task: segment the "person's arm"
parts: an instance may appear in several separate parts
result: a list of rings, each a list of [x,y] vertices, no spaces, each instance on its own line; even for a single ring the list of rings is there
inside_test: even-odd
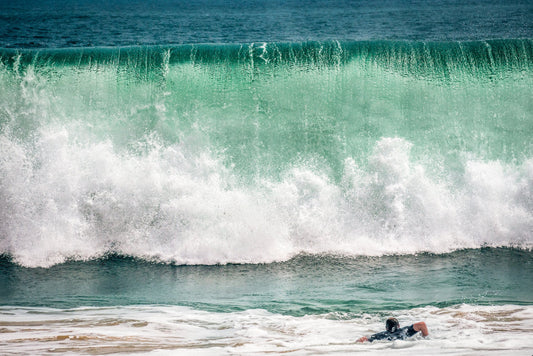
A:
[[[413,329],[418,332],[419,331],[421,332],[424,337],[426,337],[429,333],[426,325],[425,322],[418,322],[414,324],[413,325]]]
[[[378,340],[387,339],[390,333],[388,331],[384,331],[368,336],[369,337],[365,336],[361,337],[357,342],[367,342],[365,341],[372,342]]]

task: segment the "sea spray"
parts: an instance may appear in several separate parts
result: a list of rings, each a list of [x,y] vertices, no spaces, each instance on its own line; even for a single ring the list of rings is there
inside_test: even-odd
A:
[[[512,246],[531,249],[533,225],[533,156],[531,116],[532,48],[530,39],[480,42],[385,42],[269,44],[43,50],[2,50],[0,72],[3,90],[0,95],[1,201],[0,252],[25,266],[50,266],[70,259],[91,260],[111,253],[180,264],[257,263],[286,260],[300,253],[355,255],[409,254],[426,251],[439,253],[484,246]]]
[[[325,175],[305,167],[292,168],[280,182],[267,181],[252,186],[235,184],[239,180],[215,159],[206,154],[193,156],[175,146],[155,147],[143,156],[117,155],[110,144],[102,143],[85,148],[66,144],[65,132],[42,138],[39,166],[21,156],[20,148],[2,149],[12,154],[1,162],[3,171],[13,166],[10,175],[4,174],[3,199],[3,251],[22,264],[30,266],[45,266],[69,259],[87,259],[113,253],[187,264],[205,264],[235,262],[259,263],[286,259],[299,253],[329,253],[375,255],[392,253],[445,252],[460,248],[474,248],[487,245],[531,247],[531,160],[520,167],[505,167],[498,163],[468,162],[465,176],[465,188],[453,190],[428,178],[422,166],[408,161],[408,143],[398,138],[380,140],[370,158],[370,168],[364,172],[348,159],[342,184],[337,184]]]

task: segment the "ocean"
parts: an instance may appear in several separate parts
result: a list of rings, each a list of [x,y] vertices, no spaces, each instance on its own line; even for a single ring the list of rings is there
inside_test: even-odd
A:
[[[254,0],[144,1],[33,0],[22,2],[0,1],[0,350],[3,355],[41,354],[259,355],[270,354],[313,355],[320,354],[533,355],[533,4],[529,1],[370,1]],[[403,327],[424,320],[431,335],[390,342],[356,343],[357,338],[382,331],[387,317],[395,316]]]

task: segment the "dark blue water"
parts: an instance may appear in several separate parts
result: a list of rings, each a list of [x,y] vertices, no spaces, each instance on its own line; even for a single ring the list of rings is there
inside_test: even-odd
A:
[[[491,0],[469,1],[453,0],[433,1],[415,0],[411,1],[389,0],[384,1],[344,0],[327,1],[323,0],[202,0],[197,1],[177,0],[144,1],[140,0],[91,1],[87,0],[35,0],[23,1],[1,0],[0,5],[0,47],[18,48],[45,47],[115,46],[196,43],[245,43],[258,41],[277,42],[288,42],[312,40],[470,40],[532,38],[533,34],[533,2],[528,0]]]

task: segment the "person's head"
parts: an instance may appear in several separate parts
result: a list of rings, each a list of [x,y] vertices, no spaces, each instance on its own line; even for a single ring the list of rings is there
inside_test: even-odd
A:
[[[392,317],[390,318],[388,318],[386,322],[386,330],[390,332],[394,332],[398,330],[400,327],[400,325],[397,319]]]

